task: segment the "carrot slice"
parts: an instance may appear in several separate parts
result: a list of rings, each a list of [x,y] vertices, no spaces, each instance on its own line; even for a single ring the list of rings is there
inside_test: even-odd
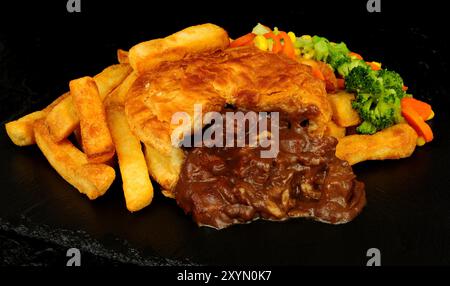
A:
[[[429,142],[433,140],[433,133],[430,126],[425,122],[422,118],[411,106],[407,105],[405,105],[402,109],[402,114],[403,116],[411,127],[413,127],[418,134],[420,136],[424,138],[426,142]]]
[[[295,49],[290,37],[288,36],[286,32],[281,31],[280,33],[279,31],[278,37],[284,41],[282,49],[282,52],[289,57],[293,59],[296,59],[295,53]]]
[[[266,39],[270,39],[269,38],[273,40],[273,44],[272,51],[274,53],[279,53],[282,49],[281,43],[280,42],[280,38],[272,32],[271,32],[264,34],[264,36]]]
[[[402,98],[401,103],[402,110],[406,106],[408,106],[415,110],[423,120],[428,120],[428,119],[432,113],[432,109],[431,105],[428,104],[419,100],[409,97],[404,97],[406,98]]]
[[[403,91],[407,91],[408,89],[408,87],[404,85],[403,85],[402,89]]]
[[[338,89],[344,89],[345,87],[345,80],[342,78],[338,78],[337,81],[337,85]]]
[[[372,70],[376,71],[381,70],[381,66],[374,62],[366,62],[371,68]]]
[[[317,78],[323,81],[325,81],[325,78],[323,74],[319,69],[314,69],[313,67],[312,71],[312,75]]]
[[[245,46],[249,45],[253,43],[253,40],[256,36],[257,35],[253,33],[249,33],[236,39],[230,43],[230,47],[232,48],[236,47]]]
[[[363,57],[359,54],[354,52],[350,52],[349,55],[350,57],[355,58],[361,60],[363,60]]]
[[[316,61],[311,59],[299,59],[299,62],[302,64],[310,66],[312,69],[312,75],[317,78],[321,80],[325,81],[325,78],[318,65]]]

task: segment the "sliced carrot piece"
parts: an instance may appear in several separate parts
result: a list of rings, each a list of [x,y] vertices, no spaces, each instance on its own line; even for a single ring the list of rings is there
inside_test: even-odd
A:
[[[413,127],[418,134],[420,136],[424,138],[426,142],[429,142],[433,140],[433,133],[431,128],[422,118],[411,106],[405,104],[404,109],[402,106],[402,114],[403,116],[411,127]]]
[[[253,33],[249,33],[236,39],[230,43],[230,47],[232,48],[236,47],[245,46],[249,45],[253,43],[253,40],[256,36],[257,35]]]
[[[381,66],[378,64],[374,62],[366,62],[371,68],[372,70],[376,71],[381,70]]]
[[[345,87],[345,80],[343,78],[339,78],[338,77],[337,82],[338,89],[344,89]]]
[[[312,75],[317,78],[321,80],[325,81],[325,78],[318,65],[316,61],[311,59],[299,59],[299,62],[302,64],[310,66],[312,69]]]
[[[313,67],[312,71],[312,75],[317,78],[323,81],[325,81],[325,78],[323,74],[319,69],[314,69]]]
[[[361,60],[363,60],[363,57],[359,54],[354,52],[350,52],[349,55],[350,57],[355,58]]]
[[[272,32],[271,32],[264,34],[264,36],[266,39],[270,39],[269,38],[273,40],[273,44],[272,51],[274,53],[279,53],[282,49],[281,43],[280,42],[280,38]]]
[[[404,97],[406,98],[402,98],[401,103],[402,110],[406,106],[408,106],[415,110],[420,116],[423,120],[428,120],[430,116],[432,113],[432,106],[427,103],[421,101],[414,98],[408,97]]]
[[[295,49],[290,37],[288,36],[286,32],[281,31],[280,33],[279,31],[278,37],[281,39],[283,39],[283,43],[282,52],[289,57],[296,60]]]
[[[407,91],[408,89],[408,87],[404,85],[403,85],[402,89],[403,91]]]

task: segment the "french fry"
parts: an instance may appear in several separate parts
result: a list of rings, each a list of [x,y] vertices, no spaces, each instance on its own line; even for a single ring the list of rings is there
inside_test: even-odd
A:
[[[73,105],[72,97],[69,96],[56,105],[49,113],[46,118],[46,122],[53,140],[58,141],[62,140],[68,137],[79,124],[79,119]],[[108,94],[125,79],[127,75],[132,71],[128,64],[119,64],[117,65],[113,65],[105,69],[100,73],[94,77],[101,100],[103,101],[107,94]]]
[[[132,47],[129,52],[129,61],[134,70],[140,73],[147,69],[155,66],[164,61],[169,61],[180,60],[188,54],[193,53],[212,50],[223,49],[229,45],[229,38],[225,30],[213,24],[201,24],[203,25],[192,26],[161,39],[156,39],[140,43]]]
[[[42,110],[33,112],[18,119],[5,124],[6,131],[12,142],[18,146],[26,146],[30,145],[35,144],[35,141],[33,127],[35,121],[45,117],[58,103],[68,96],[67,92],[52,102],[51,104]]]
[[[67,97],[54,107],[48,114],[45,120],[48,127],[53,140],[57,142],[62,140],[68,137],[74,130],[79,124],[79,119],[75,110],[72,97],[69,92],[69,96]]]
[[[79,149],[83,150],[81,134],[81,129],[79,125],[73,132],[76,142],[79,148]]]
[[[341,138],[336,147],[336,156],[341,159],[347,161],[352,165],[363,161],[370,160],[398,159],[408,157],[412,154],[415,149],[418,136],[414,129],[407,124],[398,124],[373,134],[375,135],[352,135]]]
[[[113,157],[114,153],[114,147],[108,126],[106,121],[105,110],[94,79],[90,77],[84,77],[79,79],[73,80],[69,83],[70,91],[77,116],[80,120],[81,137],[83,149],[91,163],[104,163]]]
[[[92,164],[88,162],[86,155],[79,150],[67,139],[61,141],[56,143],[51,138],[47,127],[43,119],[39,119],[34,124],[34,132],[37,144],[40,149],[51,165],[61,176],[81,193],[87,195],[89,199],[93,200],[102,195],[107,191],[115,178],[115,172],[113,168],[104,164]]]
[[[18,146],[25,146],[35,144],[35,141],[33,129],[33,125],[35,121],[44,117],[45,117],[45,112],[41,111],[36,111],[25,116],[17,120],[6,123],[5,126],[8,135],[14,144]]]
[[[151,203],[153,196],[153,187],[148,172],[140,141],[135,136],[132,132],[128,124],[124,109],[120,106],[108,105],[106,108],[107,119],[114,143],[116,147],[116,151],[118,158],[120,171],[122,176],[124,195],[127,209],[132,212],[137,211],[145,207]]]
[[[117,53],[118,62],[122,64],[127,63],[129,63],[128,52],[121,49],[119,49],[118,48]]]
[[[84,150],[81,135],[81,129],[79,125],[73,132],[74,138],[76,142],[75,146],[81,150]],[[107,161],[103,162],[103,164],[105,164],[109,166],[114,167],[115,160],[114,156]]]
[[[343,91],[342,91],[335,94],[331,94],[327,97],[329,101],[333,111],[333,121],[342,127],[347,127],[354,126],[360,123],[361,120],[357,111],[352,108],[352,102],[355,98],[353,94]]]
[[[132,70],[129,64],[119,64],[115,65],[111,65],[98,74],[94,76],[94,79],[98,88],[100,96],[103,101],[107,94],[108,94],[124,80]]]
[[[137,73],[133,71],[129,74],[125,80],[108,95],[105,99],[105,105],[123,105],[128,91],[136,79],[137,77]]]

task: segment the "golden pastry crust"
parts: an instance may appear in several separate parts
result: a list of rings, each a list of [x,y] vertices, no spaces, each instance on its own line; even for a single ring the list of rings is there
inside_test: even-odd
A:
[[[280,111],[290,113],[294,113],[307,106],[314,105],[318,107],[319,112],[317,116],[310,119],[309,130],[311,134],[322,136],[326,130],[327,124],[331,119],[331,108],[328,101],[324,83],[312,76],[310,67],[296,62],[284,56],[265,52],[253,47],[243,47],[208,53],[196,54],[179,61],[165,62],[155,68],[148,70],[137,78],[127,95],[125,102],[125,111],[131,128],[141,141],[152,148],[153,152],[159,152],[161,156],[151,156],[157,161],[156,157],[167,156],[172,161],[175,153],[182,159],[182,151],[171,143],[171,133],[178,125],[171,125],[172,115],[177,112],[187,112],[194,121],[187,131],[190,133],[195,123],[199,118],[194,117],[194,104],[202,104],[203,115],[210,111],[221,111],[227,102],[243,109],[258,111]],[[163,176],[150,172],[165,190],[172,190],[176,184],[182,164],[177,164],[177,168]]]
[[[172,115],[176,112],[186,112],[193,117],[194,111],[194,104],[202,104],[203,115],[209,111],[220,111],[226,103],[233,104],[240,108],[258,111],[272,111],[276,110],[293,113],[309,105],[316,105],[320,111],[318,116],[310,119],[309,131],[315,135],[323,135],[327,123],[331,117],[331,110],[323,82],[315,78],[311,74],[310,67],[299,64],[281,55],[277,55],[261,51],[253,47],[241,47],[212,53],[196,54],[179,61],[165,62],[153,69],[147,71],[138,77],[128,93],[125,105],[126,114],[131,127],[137,136],[146,144],[150,145],[168,155],[172,148],[170,136],[175,127],[171,125]]]

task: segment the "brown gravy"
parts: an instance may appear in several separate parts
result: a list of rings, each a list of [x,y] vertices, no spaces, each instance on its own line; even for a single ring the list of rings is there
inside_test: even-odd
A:
[[[215,147],[211,148],[203,147],[185,149],[186,157],[174,194],[179,205],[186,213],[191,214],[198,224],[221,229],[234,224],[250,222],[257,219],[280,220],[296,217],[307,217],[326,223],[337,224],[349,222],[360,213],[366,202],[364,184],[356,180],[350,164],[335,157],[336,139],[325,136],[321,138],[309,136],[304,127],[305,119],[316,111],[314,105],[296,115],[286,116],[280,113],[279,134],[279,152],[276,158],[261,158],[260,153],[261,147]]]

